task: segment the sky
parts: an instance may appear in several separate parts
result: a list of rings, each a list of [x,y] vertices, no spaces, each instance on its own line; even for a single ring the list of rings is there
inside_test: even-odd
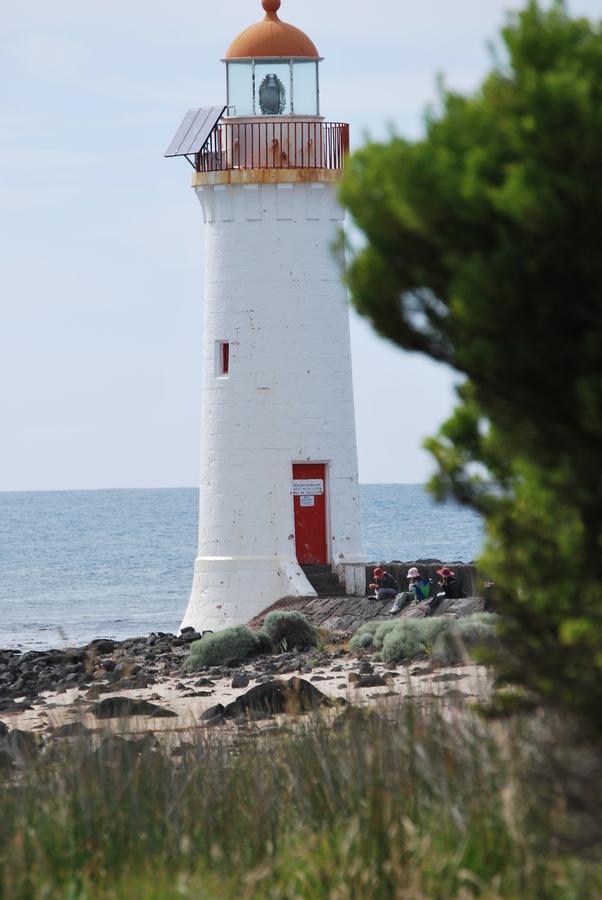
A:
[[[36,490],[192,486],[198,483],[203,272],[202,212],[190,187],[190,168],[184,160],[164,160],[165,149],[188,107],[225,103],[224,51],[239,31],[261,17],[260,0],[181,0],[176,4],[136,0],[32,0],[5,5],[0,20],[0,490]],[[475,88],[491,63],[489,44],[509,11],[521,4],[496,0],[379,0],[283,0],[280,17],[307,31],[324,57],[321,75],[321,109],[327,120],[350,122],[353,146],[360,146],[366,135],[385,139],[391,127],[408,138],[420,136],[424,110],[436,97],[436,76],[442,73],[450,87],[466,92]],[[455,375],[419,356],[407,354],[375,336],[366,322],[353,313],[351,322],[360,478],[362,482],[424,482],[432,471],[431,459],[420,446],[453,409]],[[600,18],[601,0],[572,0],[571,12]]]

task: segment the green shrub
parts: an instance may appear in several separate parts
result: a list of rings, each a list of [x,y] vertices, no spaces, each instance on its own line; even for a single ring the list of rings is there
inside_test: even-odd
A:
[[[378,626],[375,631],[373,644],[376,649],[382,649],[385,637],[393,630],[398,623],[397,621],[387,621],[378,623]]]
[[[316,630],[304,615],[296,611],[283,611],[275,610],[266,616],[262,630],[269,639],[272,649],[276,651],[295,649],[308,649],[318,646],[318,635]]]
[[[208,633],[191,645],[190,654],[184,667],[189,671],[193,671],[205,665],[222,665],[233,659],[243,660],[259,652],[261,645],[258,635],[244,625],[239,625],[214,633]]]
[[[497,617],[486,614],[477,614],[459,620],[450,622],[450,626],[440,634],[434,644],[433,656],[439,663],[450,664],[462,662],[470,658],[472,651],[480,647],[491,647],[497,642]]]
[[[373,646],[375,632],[382,623],[381,621],[375,620],[362,624],[356,631],[349,643],[349,649],[352,651],[359,649]]]
[[[384,637],[382,648],[382,656],[385,663],[399,662],[408,659],[412,659],[425,653],[425,632],[422,621],[410,619],[395,623],[393,628]]]
[[[353,636],[349,644],[349,649],[352,651],[369,648],[373,646],[374,636],[372,632],[368,631],[364,631]]]

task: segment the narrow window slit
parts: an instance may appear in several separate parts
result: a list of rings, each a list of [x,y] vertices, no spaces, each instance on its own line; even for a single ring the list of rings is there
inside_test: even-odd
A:
[[[217,345],[217,373],[218,377],[228,376],[230,368],[230,342],[220,341]]]

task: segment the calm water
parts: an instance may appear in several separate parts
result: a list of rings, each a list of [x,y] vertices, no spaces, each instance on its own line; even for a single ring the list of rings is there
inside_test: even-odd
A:
[[[123,638],[159,630],[176,632],[189,597],[197,534],[197,490],[188,489],[10,493],[0,493],[0,647],[45,648],[66,642],[80,644],[99,636]],[[364,485],[361,489],[365,549],[369,560],[436,558],[449,562],[473,560],[481,550],[482,530],[479,518],[473,513],[450,504],[434,505],[421,485]]]

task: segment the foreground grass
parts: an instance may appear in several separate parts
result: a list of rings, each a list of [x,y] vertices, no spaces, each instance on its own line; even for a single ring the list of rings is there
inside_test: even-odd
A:
[[[435,710],[420,713],[407,704],[392,714],[346,714],[336,723],[313,717],[293,731],[227,745],[212,731],[209,741],[191,733],[185,756],[174,758],[154,748],[139,752],[109,741],[98,751],[84,742],[57,749],[26,769],[23,777],[6,779],[0,787],[0,888],[3,899],[40,898],[163,900],[182,898],[441,898],[461,897],[582,900],[602,895],[600,869],[551,849],[556,812],[525,791],[523,777],[529,762],[529,745],[514,725],[499,741],[491,728],[465,716],[452,721]]]

